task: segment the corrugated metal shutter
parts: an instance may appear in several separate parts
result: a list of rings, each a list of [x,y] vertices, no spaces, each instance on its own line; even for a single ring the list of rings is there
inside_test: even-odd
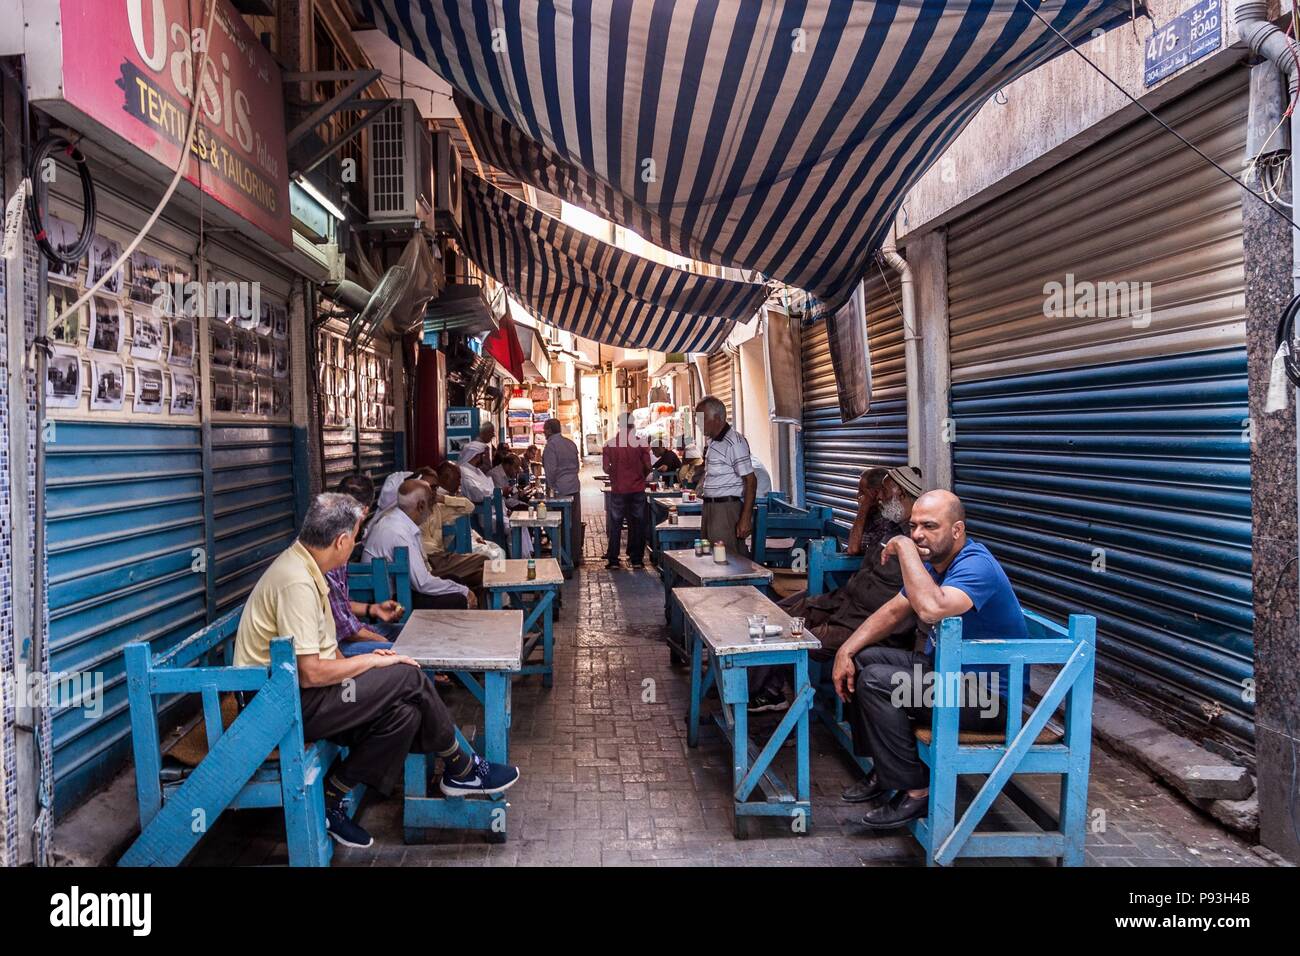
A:
[[[1103,671],[1161,702],[1171,718],[1205,729],[1207,717],[1237,739],[1250,739],[1253,706],[1243,700],[1242,681],[1251,675],[1252,647],[1250,495],[1240,191],[1149,121],[1139,121],[951,227],[949,239],[955,486],[968,508],[970,530],[1000,557],[1025,603],[1056,615],[1079,611],[1097,615]],[[1241,168],[1246,112],[1244,74],[1211,83],[1173,105],[1167,119],[1228,169]],[[1047,282],[1065,283],[1068,272],[1073,283],[1150,282],[1150,315],[1044,315]]]
[[[221,613],[245,599],[268,564],[291,543],[295,535],[294,458],[291,426],[214,424],[211,430],[214,531],[217,613]]]
[[[733,374],[733,360],[730,354],[723,352],[713,353],[708,358],[708,383],[709,393],[723,401],[727,409],[727,416],[729,421],[734,421]]]
[[[869,413],[851,424],[841,422],[825,322],[820,321],[804,328],[802,342],[803,395],[802,436],[803,487],[806,504],[830,506],[838,519],[851,522],[856,509],[857,482],[864,468],[872,465],[893,466],[907,463],[906,382],[902,321],[896,277],[885,278],[878,270],[867,279],[865,291],[873,388]]]
[[[59,674],[103,675],[103,711],[96,717],[90,703],[58,695],[52,705],[56,810],[61,812],[110,779],[130,753],[130,726],[121,648],[127,642],[146,639],[161,651],[203,625],[206,618],[206,577],[195,558],[205,546],[201,431],[198,427],[59,421],[47,446],[47,508],[51,671]]]

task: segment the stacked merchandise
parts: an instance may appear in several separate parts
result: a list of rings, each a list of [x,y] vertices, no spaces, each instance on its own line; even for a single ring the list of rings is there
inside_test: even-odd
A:
[[[533,403],[523,389],[516,389],[507,409],[507,427],[509,447],[513,449],[525,449],[533,443]]]

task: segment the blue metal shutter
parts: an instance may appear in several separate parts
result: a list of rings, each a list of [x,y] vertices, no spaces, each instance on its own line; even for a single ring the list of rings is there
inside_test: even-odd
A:
[[[1116,682],[1142,693],[1169,721],[1201,735],[1218,726],[1230,747],[1253,737],[1252,707],[1241,683],[1252,674],[1251,532],[1240,190],[1151,122],[1139,120],[953,224],[948,237],[955,489],[967,504],[971,537],[985,541],[1004,564],[1023,602],[1057,617],[1072,611],[1097,615],[1101,671]],[[1245,75],[1237,70],[1172,102],[1165,118],[1228,169],[1241,168],[1246,116]],[[1066,282],[1150,282],[1148,309],[1119,316],[1045,310],[1049,282]]]
[[[211,429],[216,603],[219,614],[245,599],[269,563],[294,541],[296,530],[293,438],[290,425],[251,425],[213,424]]]
[[[869,347],[872,365],[872,393],[869,413],[848,425],[840,420],[835,380],[832,369],[825,320],[804,327],[801,352],[804,394],[801,437],[804,499],[806,504],[830,506],[841,521],[851,522],[856,510],[857,484],[862,471],[870,465],[893,466],[907,463],[906,386],[902,320],[896,277],[886,277],[874,266],[865,283]]]
[[[130,754],[130,724],[121,649],[129,641],[146,640],[162,651],[205,624],[206,617],[206,576],[195,560],[205,546],[201,433],[199,427],[58,421],[47,447],[47,509],[51,672],[65,674],[103,675],[103,711],[96,718],[76,700],[57,697],[52,703],[56,814],[64,811],[111,779]]]

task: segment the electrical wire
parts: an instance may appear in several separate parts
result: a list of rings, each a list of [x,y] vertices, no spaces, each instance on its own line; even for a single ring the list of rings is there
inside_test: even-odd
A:
[[[210,41],[218,0],[208,0],[208,19],[203,35],[204,41],[198,66],[192,73],[192,103],[186,136],[174,174],[166,191],[142,228],[128,244],[115,262],[105,271],[103,275],[57,317],[52,324],[53,329],[59,328],[72,316],[113,276],[117,273],[150,231],[168,204],[178,185],[189,162],[194,139],[198,126],[198,116],[201,110],[202,87],[209,59]]]
[[[85,157],[74,143],[59,135],[48,135],[38,143],[30,158],[27,176],[32,185],[27,198],[27,217],[38,247],[48,260],[56,264],[73,264],[79,262],[89,248],[94,237],[97,213],[94,185]],[[83,222],[76,241],[69,246],[52,244],[42,217],[42,205],[48,191],[41,173],[45,163],[50,160],[56,150],[61,150],[77,168],[82,188]]]

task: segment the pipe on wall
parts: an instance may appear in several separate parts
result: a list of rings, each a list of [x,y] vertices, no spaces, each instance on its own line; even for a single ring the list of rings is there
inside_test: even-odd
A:
[[[906,379],[906,404],[908,465],[920,467],[921,463],[920,425],[919,418],[921,401],[920,392],[919,341],[916,323],[916,295],[911,267],[898,251],[893,228],[881,251],[882,258],[899,274],[905,357]]]

